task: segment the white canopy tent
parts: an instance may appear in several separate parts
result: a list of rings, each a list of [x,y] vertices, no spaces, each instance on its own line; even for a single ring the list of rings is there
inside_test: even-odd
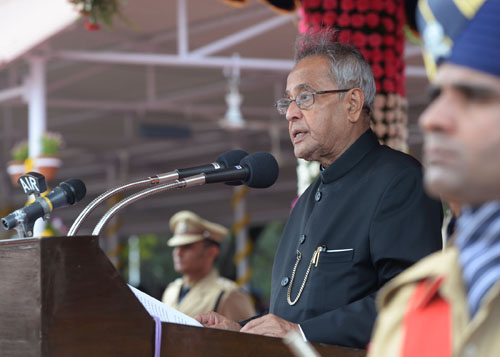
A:
[[[54,28],[12,56],[3,55],[4,44],[0,41],[0,124],[2,139],[1,153],[4,164],[9,160],[9,149],[20,139],[30,136],[30,150],[37,150],[33,140],[45,129],[62,133],[67,147],[61,154],[64,163],[56,182],[75,176],[87,184],[88,198],[76,206],[56,212],[68,226],[89,200],[113,186],[177,168],[212,162],[220,153],[237,147],[249,152],[266,151],[274,153],[280,164],[280,178],[272,188],[265,190],[250,190],[247,207],[252,216],[252,224],[261,224],[273,219],[286,219],[296,191],[295,160],[289,141],[286,121],[277,114],[273,105],[284,89],[287,72],[293,67],[292,56],[297,20],[295,15],[279,15],[260,2],[251,0],[246,7],[237,9],[215,0],[130,0],[123,4],[124,15],[134,26],[128,26],[116,19],[113,29],[104,28],[94,32],[85,30],[82,21],[73,22],[76,12],[67,11],[67,1],[57,0],[66,15],[62,21],[51,20],[59,11],[37,12]],[[115,228],[123,235],[169,231],[166,219],[179,209],[191,209],[210,219],[230,226],[233,215],[231,205],[232,187],[216,185],[166,193],[137,203],[125,210]],[[410,100],[411,144],[417,150],[420,138],[415,125],[415,117],[426,100],[422,90],[427,83],[417,47],[410,44],[407,48],[408,93]],[[11,10],[13,0],[0,0],[0,29],[4,33],[19,32],[17,28],[43,35],[26,14],[33,12],[35,0],[25,0],[26,10]],[[241,112],[246,125],[239,131],[220,124],[227,111],[226,97],[231,76],[237,74],[239,92],[242,96]],[[20,190],[11,187],[4,169],[0,174],[1,202],[18,208],[25,200]],[[81,232],[89,233],[105,207],[97,211]],[[3,27],[11,17],[24,19]]]

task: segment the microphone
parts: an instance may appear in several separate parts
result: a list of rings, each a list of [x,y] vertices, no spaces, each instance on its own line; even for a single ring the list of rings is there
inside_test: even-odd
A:
[[[92,235],[99,235],[102,229],[114,216],[121,209],[139,200],[155,194],[174,189],[184,188],[203,185],[207,183],[230,182],[235,182],[238,184],[244,184],[250,187],[257,188],[266,188],[274,184],[279,174],[279,168],[276,160],[271,154],[263,152],[258,152],[244,157],[239,164],[228,168],[219,169],[212,172],[202,173],[182,179],[148,188],[134,194],[122,200],[109,209],[94,228]]]
[[[189,168],[179,169],[173,170],[177,177],[175,179],[182,179],[202,173],[210,172],[229,167],[237,165],[242,159],[249,154],[243,150],[236,149],[225,152],[216,158],[215,162],[205,165],[197,166]]]
[[[27,206],[17,210],[5,217],[1,219],[2,225],[4,229],[9,230],[16,227],[21,224],[27,224],[29,225],[35,222],[38,218],[43,217],[57,208],[68,206],[80,201],[86,195],[86,188],[84,183],[78,179],[70,179],[61,183],[45,196],[38,197],[34,202]]]
[[[166,173],[155,175],[150,177],[110,189],[99,196],[89,203],[75,220],[69,230],[68,236],[74,236],[78,231],[84,221],[96,207],[106,200],[120,193],[148,185],[156,186],[184,179],[188,177],[206,172],[211,172],[220,169],[225,168],[239,164],[240,160],[249,154],[241,149],[235,149],[224,153],[217,157],[215,162],[205,165],[171,171]]]
[[[240,164],[232,167],[204,173],[205,179],[205,183],[214,183],[221,182],[243,184],[253,188],[267,188],[274,184],[279,174],[279,169],[277,161],[271,154],[264,152],[257,152],[244,157],[240,162]]]

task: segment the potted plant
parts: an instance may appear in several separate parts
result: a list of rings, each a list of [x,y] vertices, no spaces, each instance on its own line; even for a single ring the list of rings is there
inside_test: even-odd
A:
[[[62,136],[57,133],[47,132],[42,135],[41,142],[41,154],[34,159],[29,158],[29,151],[28,142],[24,140],[15,145],[11,151],[12,157],[12,161],[8,162],[7,171],[11,178],[12,183],[16,186],[18,185],[17,181],[20,176],[26,172],[35,171],[44,175],[47,181],[54,179],[58,169],[61,165],[61,161],[58,156],[59,151],[63,144]]]
[[[34,161],[34,170],[44,175],[47,181],[54,179],[58,169],[61,165],[61,161],[58,156],[59,151],[63,144],[62,136],[58,133],[49,132],[45,132],[42,136],[41,141],[41,153]]]
[[[121,12],[121,0],[68,0],[69,2],[74,4],[79,13],[86,18],[85,26],[87,30],[93,31],[101,29],[99,23],[103,23],[111,28],[114,15],[118,15],[123,21],[128,22],[123,16]]]
[[[25,139],[14,146],[11,150],[12,160],[7,163],[7,171],[11,178],[12,185],[17,185],[17,181],[20,176],[25,172],[25,166],[24,162],[28,157],[28,143]]]

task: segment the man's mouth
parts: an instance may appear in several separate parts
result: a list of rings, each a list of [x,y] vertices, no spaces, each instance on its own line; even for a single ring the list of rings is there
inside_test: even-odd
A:
[[[423,148],[424,154],[424,161],[426,165],[438,165],[449,164],[456,161],[460,156],[461,151],[461,147],[454,141],[447,138],[441,135],[428,135],[425,139]]]
[[[307,131],[297,130],[293,130],[292,135],[294,141],[300,139],[307,134]]]
[[[427,148],[424,150],[425,156],[425,160],[426,164],[438,164],[447,162],[454,158],[454,153],[451,151],[445,149],[437,148]]]

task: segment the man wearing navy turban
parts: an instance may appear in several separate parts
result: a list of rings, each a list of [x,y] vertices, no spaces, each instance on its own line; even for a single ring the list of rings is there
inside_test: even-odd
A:
[[[500,356],[500,241],[500,0],[419,0],[416,19],[425,45],[426,63],[432,67],[433,81],[430,92],[431,103],[420,118],[420,125],[424,133],[425,184],[428,192],[435,196],[441,195],[460,203],[463,207],[456,233],[443,253],[437,253],[427,257],[388,283],[378,296],[379,313],[369,350],[369,356]]]

